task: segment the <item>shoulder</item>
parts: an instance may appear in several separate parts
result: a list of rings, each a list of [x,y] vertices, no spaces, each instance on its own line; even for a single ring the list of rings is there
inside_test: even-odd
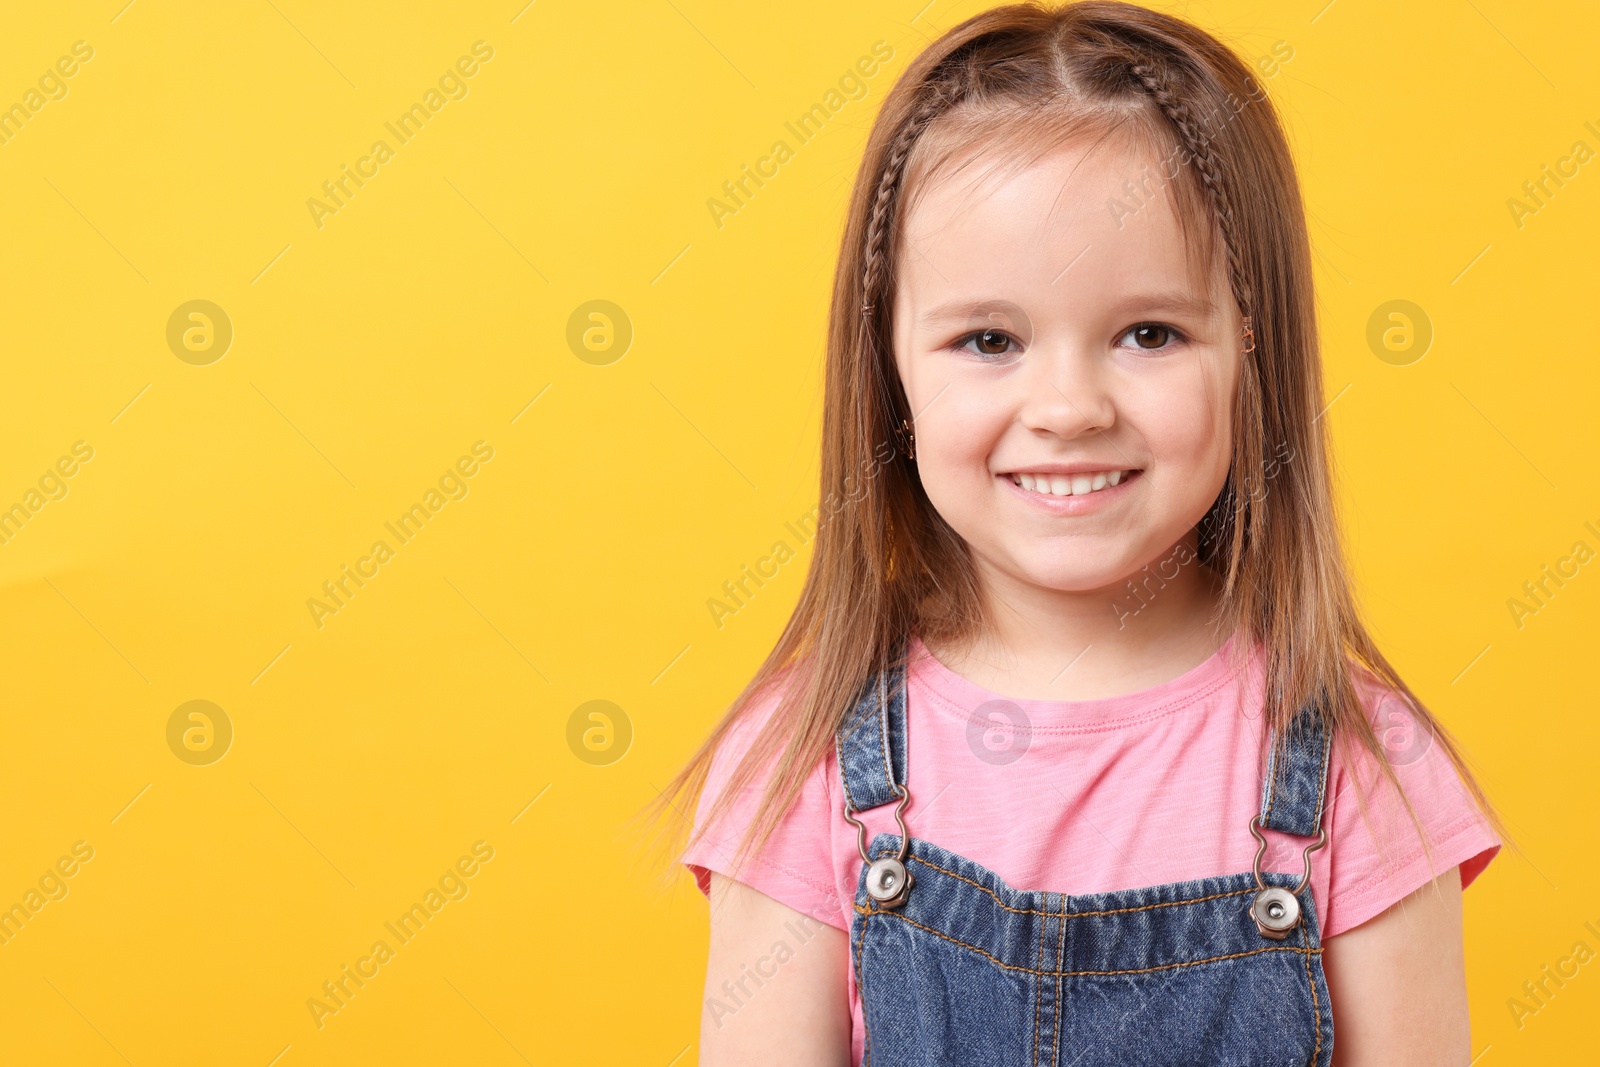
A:
[[[708,787],[715,781],[724,782],[731,777],[751,750],[758,747],[758,742],[782,741],[782,735],[792,730],[794,708],[785,705],[798,695],[795,691],[796,668],[790,666],[779,670],[748,694],[738,712],[726,725],[714,742],[712,763],[707,782]],[[771,771],[771,759],[777,755],[775,750],[760,770],[763,777]]]
[[[682,858],[703,891],[708,891],[710,872],[716,871],[810,915],[837,911],[830,875],[836,763],[832,753],[809,767],[783,771],[781,754],[794,720],[782,704],[792,693],[793,669],[780,673],[753,694],[717,740],[694,820],[695,836]],[[798,777],[798,791],[781,813],[771,836],[749,856],[740,855],[747,831],[754,824],[765,796],[781,784],[776,777],[783,772]],[[754,766],[745,771],[744,763],[759,741],[762,755]],[[726,793],[726,805],[713,819],[713,809]]]
[[[1366,921],[1453,867],[1460,867],[1462,888],[1470,884],[1497,853],[1501,845],[1457,767],[1448,738],[1400,692],[1388,686],[1363,667],[1352,667],[1352,680],[1376,742],[1376,753],[1352,730],[1345,731],[1333,744],[1328,773],[1329,891],[1323,936],[1333,936]]]
[[[757,799],[774,772],[785,732],[785,702],[793,696],[791,671],[785,670],[777,673],[743,696],[743,702],[714,732],[705,780],[699,798],[695,821],[697,830],[704,824],[714,803],[725,790],[735,787],[743,799]],[[747,769],[745,765],[754,750],[760,763]]]

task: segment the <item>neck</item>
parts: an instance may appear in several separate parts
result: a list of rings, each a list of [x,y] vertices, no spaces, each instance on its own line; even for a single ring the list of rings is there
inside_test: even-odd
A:
[[[1206,661],[1227,639],[1209,620],[1221,599],[1222,576],[1198,561],[1192,534],[1149,564],[1101,589],[1066,591],[1044,588],[977,560],[990,629],[958,647],[929,648],[942,663],[983,687],[1019,699],[1086,700],[1118,695],[1158,685]]]

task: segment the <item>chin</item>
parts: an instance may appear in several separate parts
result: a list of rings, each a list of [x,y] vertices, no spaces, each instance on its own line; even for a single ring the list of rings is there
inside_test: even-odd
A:
[[[1060,592],[1084,593],[1121,586],[1126,574],[1126,568],[1105,565],[1087,566],[1079,554],[1078,558],[1070,559],[1042,558],[1018,559],[1012,568],[1013,575],[1038,587]]]

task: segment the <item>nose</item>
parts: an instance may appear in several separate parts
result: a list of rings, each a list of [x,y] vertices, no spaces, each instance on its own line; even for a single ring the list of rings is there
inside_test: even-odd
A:
[[[1051,345],[1035,344],[1024,375],[1019,376],[1018,383],[1024,394],[1019,408],[1019,420],[1030,432],[1069,440],[1110,428],[1115,420],[1116,410],[1105,361],[1097,357],[1079,342],[1059,342]]]

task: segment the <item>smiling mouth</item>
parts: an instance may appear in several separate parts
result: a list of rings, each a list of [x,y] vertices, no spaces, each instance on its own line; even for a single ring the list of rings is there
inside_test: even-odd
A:
[[[1140,469],[1087,472],[1075,474],[1060,474],[1017,472],[1002,475],[1023,489],[1045,495],[1062,497],[1088,495],[1130,480],[1142,473]]]

